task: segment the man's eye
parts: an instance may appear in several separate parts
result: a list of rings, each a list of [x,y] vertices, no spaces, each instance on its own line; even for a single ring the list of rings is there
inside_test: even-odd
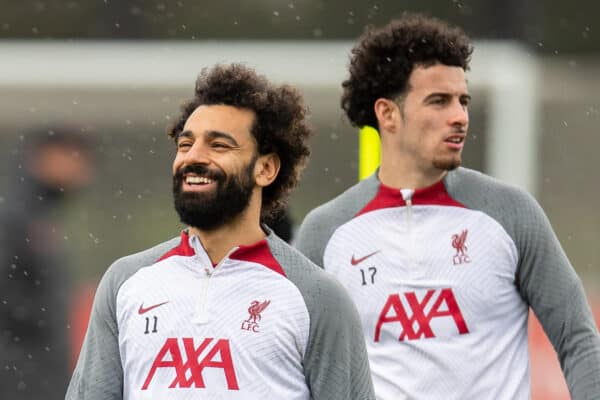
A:
[[[220,148],[224,149],[225,148],[229,148],[229,145],[225,144],[227,143],[219,142],[213,142],[212,145],[213,148]]]
[[[191,143],[187,142],[182,142],[184,143],[178,143],[177,146],[178,149],[183,149],[191,147]]]

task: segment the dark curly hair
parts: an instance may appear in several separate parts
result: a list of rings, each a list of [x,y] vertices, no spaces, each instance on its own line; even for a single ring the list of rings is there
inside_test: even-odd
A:
[[[305,120],[307,112],[300,92],[288,85],[274,86],[263,76],[258,74],[252,69],[240,64],[219,64],[210,69],[203,69],[196,82],[194,97],[182,106],[182,114],[169,130],[168,134],[174,140],[182,130],[188,118],[199,105],[225,105],[252,110],[257,115],[251,131],[256,140],[258,154],[277,153],[281,162],[280,170],[274,182],[263,189],[263,199],[261,213],[261,219],[266,222],[271,222],[280,215],[286,204],[290,192],[297,184],[310,154],[307,142],[312,133]]]
[[[412,13],[404,13],[401,18],[394,20],[380,28],[367,28],[352,51],[349,69],[350,77],[342,83],[343,91],[341,105],[353,125],[360,127],[367,125],[379,128],[374,110],[374,103],[379,98],[386,98],[392,100],[406,93],[408,81],[415,65],[429,66],[438,63],[450,66],[457,66],[468,70],[473,48],[467,35],[459,27],[452,27],[438,19]]]

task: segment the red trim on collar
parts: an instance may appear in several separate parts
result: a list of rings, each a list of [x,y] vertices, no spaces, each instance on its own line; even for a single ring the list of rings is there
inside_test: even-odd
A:
[[[161,261],[172,256],[177,256],[175,255],[184,256],[191,256],[195,255],[194,249],[190,246],[189,241],[189,236],[186,231],[182,231],[180,237],[180,243],[176,246],[160,257],[157,261]]]
[[[284,276],[286,276],[281,266],[272,254],[265,239],[251,245],[240,245],[239,248],[229,255],[230,259],[253,262],[260,264]]]
[[[412,197],[412,205],[431,205],[448,206],[466,208],[463,204],[453,199],[448,193],[442,180],[428,187],[415,190]],[[399,189],[392,188],[380,183],[379,189],[375,197],[361,210],[355,215],[358,216],[372,211],[387,208],[407,206]]]

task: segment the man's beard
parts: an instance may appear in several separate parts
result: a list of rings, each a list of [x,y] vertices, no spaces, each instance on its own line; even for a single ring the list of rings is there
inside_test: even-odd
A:
[[[253,174],[256,158],[251,161],[238,175],[227,176],[219,170],[212,170],[200,164],[190,165],[178,170],[173,179],[173,185],[174,205],[182,223],[203,230],[214,230],[230,222],[247,208],[255,185]],[[216,190],[209,192],[187,192],[181,191],[185,173],[194,173],[200,176],[206,177],[216,182]]]
[[[433,162],[433,166],[438,169],[448,171],[454,170],[460,166],[462,162],[461,155],[445,158],[434,158]]]

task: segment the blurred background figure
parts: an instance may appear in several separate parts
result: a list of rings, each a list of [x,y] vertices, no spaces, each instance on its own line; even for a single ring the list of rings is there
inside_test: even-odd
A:
[[[51,400],[63,398],[70,373],[70,360],[68,311],[71,290],[68,269],[68,249],[58,219],[61,206],[67,198],[89,184],[93,174],[93,159],[91,143],[77,128],[64,126],[37,129],[22,137],[13,157],[9,157],[8,180],[0,205],[0,351],[2,362],[0,373],[0,399],[13,400],[46,399]]]

